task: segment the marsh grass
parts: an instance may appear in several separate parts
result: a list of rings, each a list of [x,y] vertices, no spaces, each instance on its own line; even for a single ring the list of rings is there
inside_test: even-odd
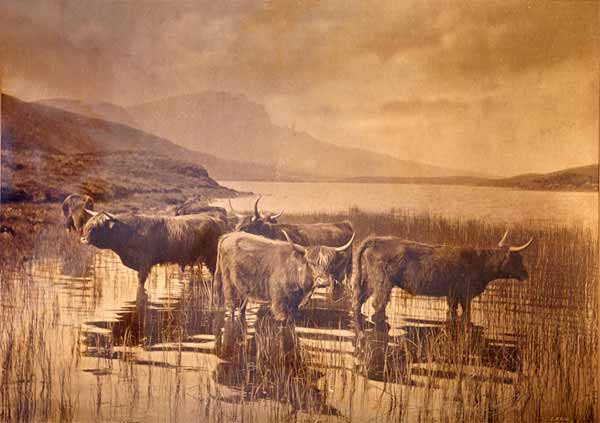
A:
[[[198,269],[184,275],[186,287],[179,299],[155,312],[157,304],[136,305],[136,319],[109,326],[110,336],[83,343],[79,322],[65,326],[65,311],[57,298],[57,285],[78,282],[91,293],[90,311],[115,285],[135,282],[114,277],[116,266],[99,259],[92,248],[80,245],[75,237],[67,236],[56,217],[48,220],[58,222],[29,233],[28,248],[20,247],[17,239],[3,245],[0,293],[0,421],[77,421],[82,419],[179,421],[191,417],[205,421],[241,420],[248,421],[361,421],[368,416],[373,421],[485,421],[496,422],[564,420],[573,421],[594,421],[597,351],[597,228],[557,225],[535,222],[511,224],[509,240],[516,245],[534,236],[535,242],[524,256],[531,277],[525,282],[497,281],[473,303],[473,326],[445,323],[445,303],[395,292],[387,311],[392,330],[388,333],[370,327],[357,342],[347,324],[345,308],[327,326],[317,316],[313,323],[297,322],[297,326],[317,324],[319,335],[307,330],[284,328],[260,316],[241,332],[239,328],[207,329],[204,320],[216,318],[210,306],[210,285]],[[357,244],[369,234],[392,235],[423,242],[493,248],[507,228],[480,220],[459,220],[395,210],[383,215],[352,209],[347,213],[288,216],[287,221],[306,222],[351,220],[357,232]],[[94,351],[96,382],[87,388],[93,393],[83,400],[76,385],[90,351]],[[192,343],[197,332],[214,334],[217,346],[225,335],[234,341],[228,355],[218,348],[208,353],[204,344]],[[44,284],[32,276],[32,263],[45,271]],[[158,277],[172,278],[173,272],[156,271],[147,283],[153,284]],[[11,254],[10,248],[21,248],[24,254]],[[324,307],[343,307],[342,302]]]

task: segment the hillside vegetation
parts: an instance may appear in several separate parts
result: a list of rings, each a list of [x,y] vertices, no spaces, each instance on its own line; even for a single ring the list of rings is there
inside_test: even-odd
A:
[[[211,197],[236,195],[234,191],[223,187],[210,177],[205,167],[201,163],[201,156],[173,144],[169,141],[120,124],[77,114],[39,104],[24,102],[7,95],[2,95],[2,203],[27,201],[34,202],[59,202],[71,192],[85,192],[101,200],[121,199],[138,194],[168,194],[181,199],[194,194],[200,194]]]

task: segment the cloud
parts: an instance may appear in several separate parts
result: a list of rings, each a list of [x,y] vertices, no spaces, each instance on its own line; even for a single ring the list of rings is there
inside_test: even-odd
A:
[[[598,1],[560,2],[498,1],[464,2],[382,1],[377,2],[315,1],[124,1],[108,2],[97,0],[33,1],[1,3],[0,10],[0,68],[7,91],[27,99],[58,97],[93,98],[123,104],[133,104],[169,96],[211,89],[242,93],[266,105],[274,120],[340,144],[365,147],[409,159],[417,159],[456,167],[461,154],[475,157],[464,166],[494,167],[491,151],[512,167],[507,172],[531,169],[531,157],[544,153],[549,159],[537,160],[538,171],[597,159],[597,103],[598,81],[596,57]],[[551,138],[553,149],[539,148]]]

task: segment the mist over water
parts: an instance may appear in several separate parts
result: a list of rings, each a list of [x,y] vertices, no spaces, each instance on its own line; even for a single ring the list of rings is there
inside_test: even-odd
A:
[[[221,181],[223,185],[239,190],[264,195],[260,207],[266,210],[275,211],[285,209],[286,213],[298,214],[318,212],[347,212],[350,207],[357,207],[361,210],[386,213],[393,209],[407,210],[413,213],[428,213],[452,218],[471,219],[482,219],[488,222],[509,224],[518,222],[529,221],[559,224],[598,226],[598,193],[576,192],[525,191],[502,188],[443,185],[331,183],[311,183]],[[243,197],[232,200],[233,207],[240,210],[251,210],[254,203],[254,198]],[[227,201],[214,202],[226,207]]]

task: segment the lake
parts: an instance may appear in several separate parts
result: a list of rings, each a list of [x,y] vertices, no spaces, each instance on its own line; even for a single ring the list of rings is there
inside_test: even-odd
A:
[[[420,227],[419,236],[463,237],[472,241],[501,234],[505,224],[519,227],[537,240],[524,256],[530,274],[528,281],[498,280],[473,302],[471,324],[460,325],[447,321],[445,299],[414,296],[395,288],[387,308],[389,328],[375,328],[371,323],[361,335],[354,331],[347,301],[332,301],[324,290],[317,290],[293,326],[279,326],[256,303],[249,306],[246,323],[210,303],[210,276],[197,267],[183,272],[176,266],[154,266],[143,290],[138,288],[136,273],[123,265],[114,253],[78,244],[78,238],[57,227],[41,236],[36,255],[23,272],[11,275],[0,283],[0,357],[6,369],[0,375],[0,421],[13,421],[17,412],[23,421],[59,420],[113,422],[162,421],[328,421],[332,422],[395,421],[588,421],[595,398],[593,365],[596,361],[597,193],[536,192],[453,186],[361,184],[230,182],[223,185],[264,195],[260,210],[298,214],[314,212],[344,212],[354,205],[372,212],[409,211],[396,217],[402,228]],[[255,197],[242,197],[232,200],[236,210],[251,210]],[[365,236],[380,218],[354,223]],[[454,217],[462,221],[445,227],[435,215]],[[433,217],[423,220],[410,215],[429,212]],[[368,300],[362,311],[368,318],[372,304]],[[494,222],[496,234],[482,233]],[[465,225],[463,219],[481,219]]]
[[[591,225],[596,226],[598,221],[598,193],[582,192],[565,192],[527,191],[502,188],[442,185],[386,184],[323,183],[256,182],[237,181],[222,181],[221,184],[241,191],[265,195],[261,202],[261,209],[277,212],[284,209],[287,213],[344,212],[350,207],[355,206],[366,211],[387,212],[393,209],[401,209],[416,213],[428,213],[456,218],[475,218],[506,224],[524,221],[541,221],[562,224]],[[248,211],[252,209],[254,199],[246,197],[231,200],[236,209]],[[214,201],[226,207],[227,201]]]

